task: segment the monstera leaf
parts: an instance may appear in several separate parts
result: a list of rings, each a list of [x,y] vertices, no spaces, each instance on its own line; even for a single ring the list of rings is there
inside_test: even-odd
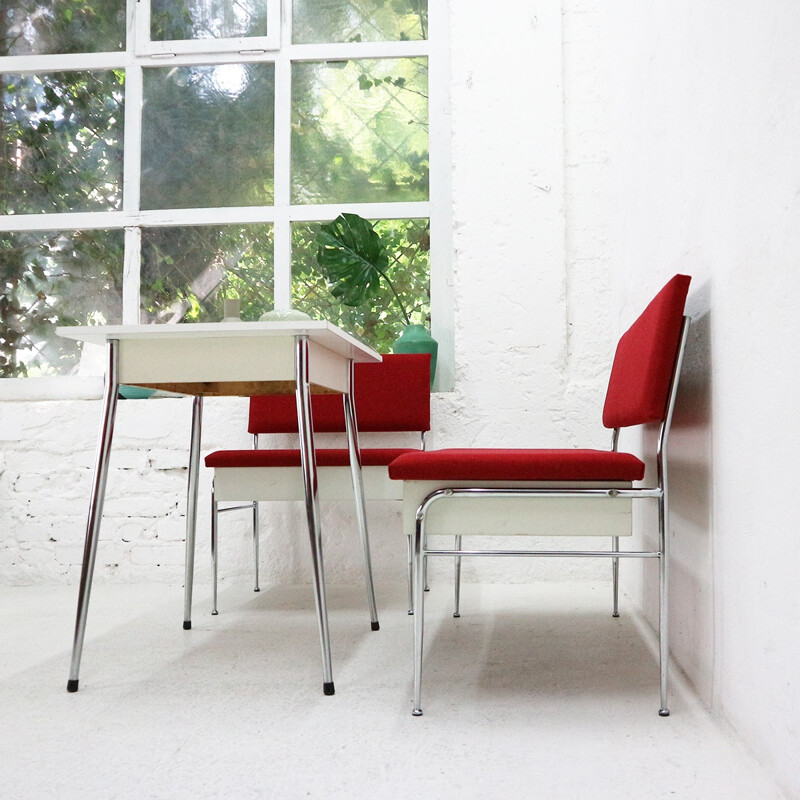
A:
[[[386,273],[389,261],[385,246],[370,222],[356,214],[342,213],[332,222],[322,225],[316,239],[318,246],[317,261],[332,287],[331,292],[342,303],[349,306],[360,306],[378,294],[382,278],[386,280],[399,303],[399,299]],[[409,320],[405,310],[400,303],[404,316]]]

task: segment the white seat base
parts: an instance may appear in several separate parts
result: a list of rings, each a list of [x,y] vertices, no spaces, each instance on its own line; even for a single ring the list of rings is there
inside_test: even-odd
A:
[[[628,498],[591,497],[581,498],[542,498],[528,497],[506,498],[482,497],[474,499],[454,498],[439,499],[428,508],[425,517],[425,532],[427,536],[522,535],[547,536],[630,536],[632,532],[632,500]],[[631,482],[588,482],[576,483],[554,482],[485,482],[455,481],[403,481],[403,530],[406,535],[414,536],[417,509],[431,492],[448,488],[491,488],[588,489],[631,488]]]
[[[216,502],[245,501],[305,501],[305,495],[301,467],[219,467],[214,469],[214,489]],[[321,501],[339,500],[352,502],[354,498],[351,469],[347,467],[318,467],[318,496]],[[402,483],[388,478],[388,468],[384,466],[364,466],[362,470],[365,500],[402,500]]]

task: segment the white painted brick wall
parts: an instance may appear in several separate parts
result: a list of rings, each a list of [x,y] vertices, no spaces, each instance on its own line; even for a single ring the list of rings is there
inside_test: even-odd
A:
[[[603,67],[603,5],[597,0],[506,2],[502,14],[487,15],[478,0],[451,2],[456,391],[433,397],[433,431],[428,446],[607,446],[608,437],[599,420],[613,339],[608,287],[606,82]],[[60,401],[0,403],[0,582],[77,581],[101,402]],[[191,401],[186,398],[120,402],[96,572],[98,580],[182,582],[186,465]],[[262,573],[264,583],[307,581],[310,574],[304,508],[296,502],[265,507],[262,517]],[[331,582],[362,580],[361,556],[349,505],[338,503],[323,507],[326,569]],[[526,580],[535,577],[606,576],[605,563],[504,559],[465,563],[465,579]],[[406,555],[397,504],[370,503],[375,574],[380,579],[404,580]],[[223,447],[248,447],[245,400],[212,398],[205,403],[203,452]],[[246,513],[222,516],[221,576],[249,572],[251,556]],[[197,581],[208,581],[210,477],[204,469],[200,485]],[[432,564],[432,579],[451,566]]]

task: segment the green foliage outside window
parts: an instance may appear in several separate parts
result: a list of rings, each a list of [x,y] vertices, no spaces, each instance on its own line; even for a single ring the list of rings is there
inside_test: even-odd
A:
[[[292,195],[295,203],[424,200],[428,197],[427,109],[427,62],[421,58],[294,64]],[[270,64],[232,65],[218,67],[146,67],[142,139],[142,207],[147,209],[267,205],[273,202],[273,70]],[[116,211],[122,207],[122,185],[125,72],[117,69],[72,71],[0,76],[0,215],[80,211]],[[54,336],[55,325],[121,323],[124,231],[88,230],[0,234],[0,377],[66,373],[78,367],[77,345]],[[141,322],[200,322],[221,320],[223,297],[239,297],[244,320],[255,320],[275,305],[272,225],[142,227]],[[114,0],[5,0],[0,8],[0,56],[124,49],[124,6]],[[386,352],[406,322],[386,285],[364,307],[345,307],[334,298],[316,262],[318,222],[292,226],[291,294],[293,307],[340,325]],[[425,0],[345,0],[329,4],[310,41],[325,31],[349,31],[344,41],[421,38],[427,25]],[[429,222],[425,219],[375,221],[389,254],[392,283],[416,322],[429,322]],[[169,10],[185,29],[189,6],[162,0],[153,8]],[[38,10],[34,28],[22,24]]]

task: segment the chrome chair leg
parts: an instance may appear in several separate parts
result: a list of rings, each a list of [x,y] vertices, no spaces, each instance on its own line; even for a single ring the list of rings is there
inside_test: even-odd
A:
[[[454,609],[453,618],[460,618],[460,601],[461,579],[461,556],[455,556],[454,561],[455,570],[454,591]],[[460,534],[455,537],[455,549],[460,551],[462,544],[462,538]]]
[[[313,568],[315,603],[317,612],[320,643],[323,666],[323,693],[332,696],[335,692],[332,672],[331,653],[327,611],[322,546],[321,523],[318,492],[318,480],[313,431],[313,425],[308,363],[308,340],[306,336],[297,336],[295,351],[296,398],[302,470],[304,481],[308,526]]]
[[[79,687],[79,675],[96,555],[104,501],[119,388],[119,342],[111,339],[107,346],[107,361],[102,420],[96,453],[84,549],[70,671],[67,687],[67,692],[77,692]]]
[[[218,506],[213,487],[212,488],[211,515],[211,550],[212,584],[212,606],[211,615],[218,615],[218,527],[219,521]]]
[[[613,605],[612,616],[616,618],[619,617],[619,558],[612,558]],[[612,539],[612,552],[619,552],[619,537],[615,535]]]
[[[253,501],[253,541],[254,563],[254,592],[260,592],[259,577],[259,563],[260,559],[259,540],[259,506],[258,501]]]
[[[186,528],[184,614],[183,628],[187,630],[191,629],[191,619],[195,550],[199,472],[200,448],[202,420],[202,408],[203,400],[202,396],[195,396],[193,400],[188,479],[186,521]]]
[[[351,359],[349,366],[349,392],[343,395],[344,414],[353,487],[355,499],[356,518],[364,556],[366,591],[371,620],[371,628],[374,632],[380,629],[377,612],[366,511],[361,459],[356,422],[356,410],[354,404],[354,363]]]
[[[407,580],[408,602],[408,615],[414,615],[414,573],[413,544],[412,535],[407,536]]]
[[[414,538],[414,565],[415,569],[414,590],[415,598],[414,613],[414,693],[412,715],[417,716],[422,716],[421,701],[421,691],[424,623],[424,577],[426,561],[422,520],[417,519]]]
[[[668,515],[666,486],[659,499],[659,540],[660,544],[659,573],[659,646],[660,676],[660,716],[669,716],[668,697],[668,673],[669,651],[668,631],[669,619],[668,609],[669,591],[668,548],[669,550]]]

